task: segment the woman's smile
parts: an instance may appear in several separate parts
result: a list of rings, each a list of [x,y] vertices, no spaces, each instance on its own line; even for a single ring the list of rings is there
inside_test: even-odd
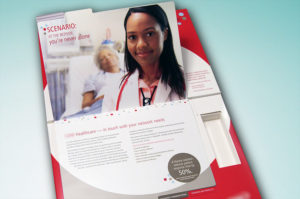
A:
[[[136,52],[136,55],[141,58],[145,58],[149,56],[153,53],[153,50],[147,50],[145,51],[140,51]]]

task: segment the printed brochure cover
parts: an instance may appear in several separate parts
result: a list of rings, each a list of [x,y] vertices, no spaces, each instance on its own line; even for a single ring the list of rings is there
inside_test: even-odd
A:
[[[207,198],[228,198],[235,196],[245,198],[260,198],[256,185],[237,139],[214,76],[188,14],[187,10],[176,11],[174,1],[152,5],[147,5],[100,12],[94,12],[90,9],[51,14],[37,17],[46,112],[51,153],[57,198],[97,198],[114,199],[157,198],[161,199],[198,197],[205,194]],[[227,168],[233,168],[245,177],[233,174],[231,180],[224,176],[229,175]],[[242,186],[226,190],[225,181],[232,185],[241,184]]]

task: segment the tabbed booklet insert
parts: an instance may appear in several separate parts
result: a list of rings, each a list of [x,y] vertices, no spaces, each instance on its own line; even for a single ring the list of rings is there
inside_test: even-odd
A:
[[[95,13],[88,9],[53,14],[37,17],[46,112],[57,199],[63,198],[148,199],[200,198],[261,198],[235,133],[212,71],[193,26],[187,10],[176,10],[173,1],[154,5],[139,6]],[[148,78],[154,72],[154,78],[150,83]]]

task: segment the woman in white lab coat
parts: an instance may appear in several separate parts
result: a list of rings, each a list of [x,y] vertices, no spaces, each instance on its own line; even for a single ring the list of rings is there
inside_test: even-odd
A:
[[[161,7],[157,5],[130,8],[124,20],[124,25],[126,32],[125,55],[125,65],[127,73],[120,82],[107,88],[107,92],[104,98],[102,112],[108,111],[112,111],[130,107],[151,105],[151,104],[181,99],[185,97],[185,87],[183,73],[177,61],[174,51],[171,31],[167,17],[165,13]]]

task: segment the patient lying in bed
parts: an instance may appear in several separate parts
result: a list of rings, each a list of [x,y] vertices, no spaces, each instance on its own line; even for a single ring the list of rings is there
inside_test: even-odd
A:
[[[92,105],[96,102],[104,97],[104,89],[106,85],[110,85],[110,82],[113,82],[118,80],[121,79],[124,74],[124,72],[120,70],[119,63],[119,58],[117,52],[112,48],[108,46],[101,46],[95,54],[95,62],[97,65],[101,70],[101,71],[94,75],[91,75],[86,81],[84,86],[83,93],[82,108],[90,107]]]
[[[101,113],[102,107],[102,103],[104,96],[104,92],[107,87],[112,83],[110,82],[119,81],[123,77],[124,71],[120,67],[119,55],[112,47],[103,45],[105,46],[100,46],[96,52],[94,57],[94,61],[100,70],[95,74],[90,75],[85,81],[82,94],[82,105],[81,103],[82,110],[71,115],[64,117],[65,118],[79,117],[84,115]]]

